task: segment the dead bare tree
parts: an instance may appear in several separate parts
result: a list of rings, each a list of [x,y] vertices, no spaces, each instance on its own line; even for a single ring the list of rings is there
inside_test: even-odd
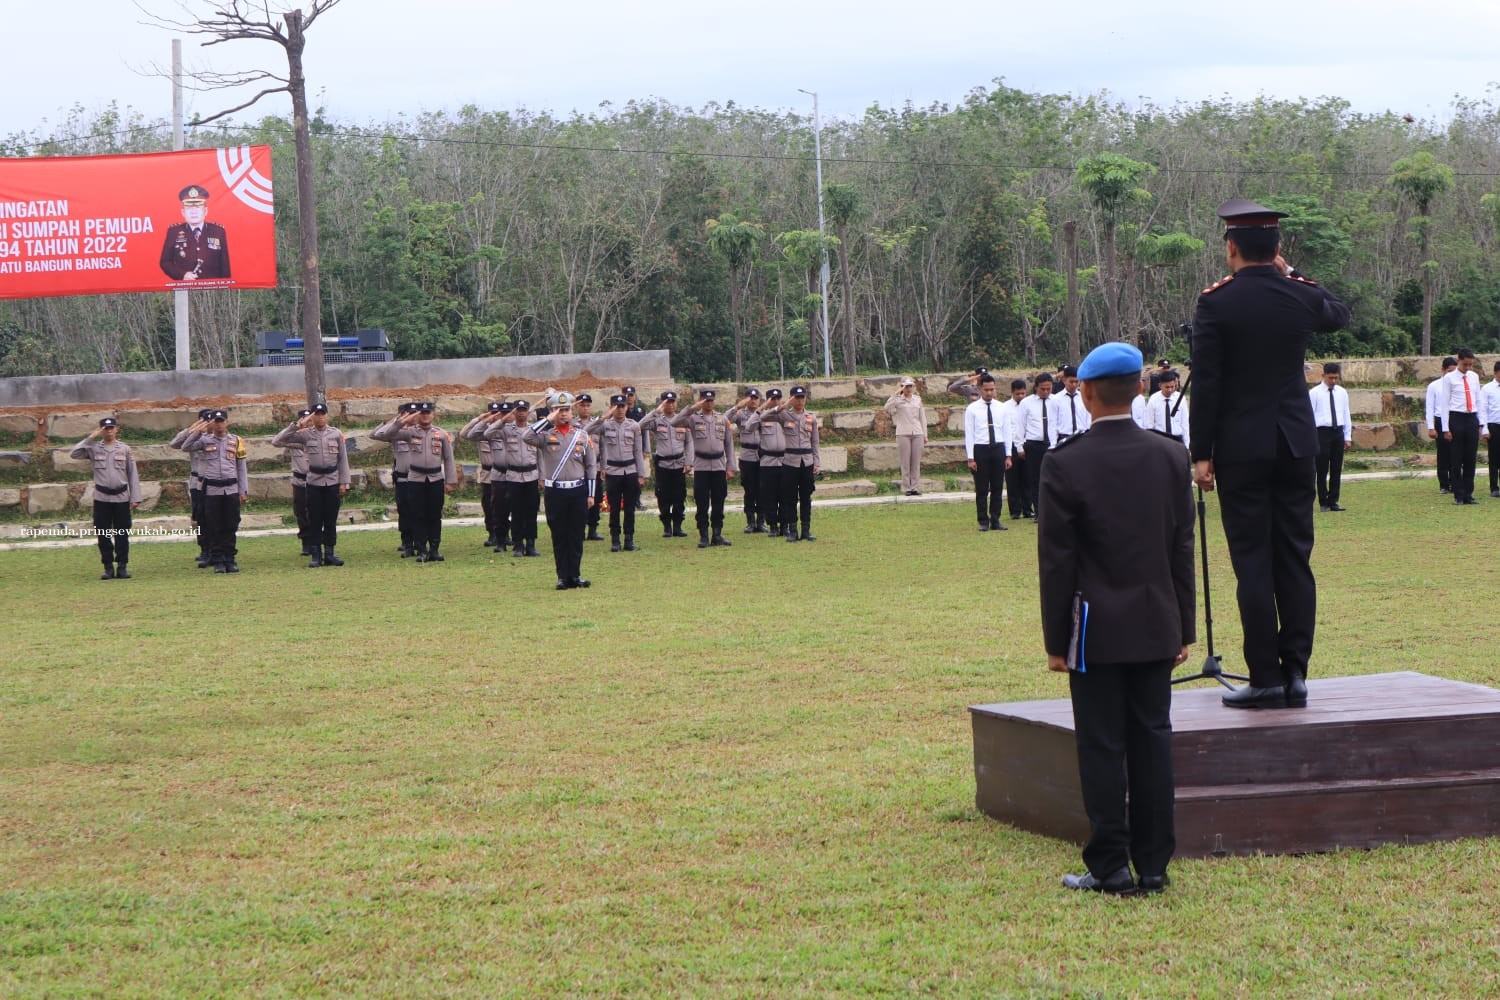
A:
[[[191,124],[200,126],[246,109],[268,95],[286,92],[292,101],[303,291],[300,326],[304,344],[304,375],[309,406],[326,400],[326,382],[321,332],[320,264],[315,191],[303,59],[307,31],[318,17],[342,0],[312,0],[305,13],[299,6],[279,13],[271,10],[271,0],[208,0],[209,14],[196,18],[186,3],[178,3],[186,18],[180,21],[156,15],[136,4],[155,24],[173,30],[208,37],[205,47],[237,40],[260,40],[274,43],[283,48],[288,63],[285,77],[263,69],[239,73],[199,72],[193,75],[205,91],[269,84],[240,105],[195,119]]]

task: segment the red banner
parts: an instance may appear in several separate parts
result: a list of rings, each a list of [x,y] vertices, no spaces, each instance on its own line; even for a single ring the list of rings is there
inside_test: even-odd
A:
[[[277,285],[270,146],[245,147],[113,156],[0,159],[0,298],[24,298],[125,292],[212,288],[263,288]]]

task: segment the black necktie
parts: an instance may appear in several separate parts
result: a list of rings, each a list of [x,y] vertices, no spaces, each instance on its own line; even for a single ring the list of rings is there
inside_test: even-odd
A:
[[[1335,427],[1339,425],[1336,416],[1336,399],[1333,386],[1329,384],[1329,404],[1330,410],[1329,427]]]
[[[1072,423],[1072,432],[1075,436],[1078,431],[1077,425],[1076,398],[1075,394],[1069,393],[1068,395],[1070,406],[1070,411]]]
[[[1048,400],[1044,398],[1038,397],[1041,403],[1042,419],[1042,441],[1050,446],[1050,437],[1048,427]]]
[[[1164,425],[1164,430],[1169,434],[1173,432],[1171,413],[1171,405],[1169,397],[1163,395]]]
[[[989,443],[992,446],[996,444],[995,430],[994,426],[993,413],[991,407],[991,402],[987,401],[985,405],[987,416],[988,425]]]

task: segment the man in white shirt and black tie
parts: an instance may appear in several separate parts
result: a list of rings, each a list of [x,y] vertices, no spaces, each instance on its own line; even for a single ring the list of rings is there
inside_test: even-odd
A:
[[[1056,422],[1056,444],[1087,431],[1091,423],[1092,419],[1079,392],[1079,381],[1076,367],[1069,365],[1062,368],[1063,392],[1054,395],[1054,418]]]
[[[1147,400],[1144,411],[1145,428],[1180,440],[1186,449],[1189,445],[1189,410],[1187,401],[1178,395],[1179,381],[1177,371],[1160,372],[1157,378],[1158,390]]]
[[[1017,378],[1010,382],[1010,398],[1001,405],[1007,411],[1012,430],[1012,437],[1010,453],[1012,459],[1005,471],[1005,488],[1008,509],[1012,520],[1018,520],[1025,516],[1035,516],[1026,491],[1024,476],[1024,464],[1016,457],[1023,454],[1022,421],[1020,417],[1020,405],[1028,396],[1025,380]]]
[[[1447,420],[1443,437],[1451,442],[1450,484],[1456,505],[1471,505],[1476,503],[1473,497],[1473,484],[1478,444],[1481,434],[1478,408],[1480,397],[1480,377],[1473,369],[1475,357],[1473,350],[1463,348],[1456,352],[1457,368],[1442,377],[1442,391]]]
[[[967,464],[974,478],[979,531],[1006,530],[1001,518],[1001,500],[1005,471],[1011,464],[1010,455],[1013,432],[1011,421],[1012,410],[996,400],[996,384],[993,375],[986,372],[978,378],[979,398],[966,408],[964,421]]]
[[[1315,461],[1318,500],[1321,512],[1336,512],[1346,510],[1339,503],[1341,475],[1344,452],[1352,443],[1352,423],[1347,392],[1339,383],[1341,379],[1341,367],[1337,362],[1324,363],[1322,383],[1309,390],[1309,398],[1312,406],[1318,439],[1318,449]]]
[[[1053,385],[1051,375],[1044,372],[1037,375],[1034,381],[1034,393],[1020,402],[1016,416],[1021,424],[1018,436],[1022,442],[1022,450],[1014,456],[1025,463],[1023,469],[1028,511],[1024,516],[1035,517],[1040,484],[1041,464],[1046,453],[1057,441],[1057,430],[1053,403],[1050,398]]]
[[[1494,379],[1481,389],[1481,426],[1482,436],[1488,446],[1488,460],[1490,483],[1490,495],[1495,498],[1500,498],[1500,360],[1494,364]]]
[[[1447,494],[1451,492],[1450,474],[1451,464],[1451,442],[1445,435],[1447,417],[1446,402],[1443,391],[1443,377],[1457,367],[1457,359],[1449,355],[1441,361],[1442,375],[1428,384],[1425,397],[1425,417],[1429,439],[1436,442],[1437,475],[1440,493]]]

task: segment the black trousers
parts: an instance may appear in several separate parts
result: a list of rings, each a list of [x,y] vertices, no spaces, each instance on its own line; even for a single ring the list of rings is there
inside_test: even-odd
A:
[[[525,541],[534,542],[537,537],[537,523],[541,500],[537,479],[524,482],[511,482],[506,484],[506,492],[511,515],[511,539],[513,544]]]
[[[1030,512],[1034,514],[1037,510],[1042,463],[1048,450],[1047,442],[1029,440],[1024,443],[1024,478],[1027,504]]]
[[[197,527],[197,536],[200,553],[208,555],[209,547],[204,525],[205,518],[204,509],[205,490],[201,489],[189,489],[190,497],[191,520]]]
[[[1473,498],[1473,486],[1479,438],[1479,425],[1477,415],[1458,411],[1451,411],[1448,415],[1448,426],[1452,434],[1450,458],[1450,487],[1456,500],[1468,500]]]
[[[655,480],[655,490],[660,518],[664,525],[680,524],[685,517],[686,483],[685,471],[681,469],[666,469],[657,466]]]
[[[496,529],[495,498],[495,484],[491,482],[480,483],[481,505],[487,536],[494,536]]]
[[[1034,513],[1031,507],[1029,498],[1026,494],[1024,480],[1026,465],[1025,461],[1013,461],[1011,467],[1005,470],[1005,487],[1008,510],[1013,518],[1018,518],[1027,513]]]
[[[397,512],[398,529],[402,547],[413,547],[412,487],[404,473],[395,473],[395,496]]]
[[[1345,450],[1345,446],[1342,427],[1317,427],[1318,451],[1316,458],[1316,482],[1319,506],[1325,506],[1338,503],[1340,493],[1341,474]]]
[[[587,511],[587,527],[592,530],[597,528],[601,520],[601,506],[597,501],[594,506]],[[606,494],[606,478],[603,474],[596,478],[594,496],[601,499]]]
[[[315,548],[333,549],[337,543],[337,523],[342,501],[339,486],[317,486],[311,485],[306,488],[308,525],[307,544]]]
[[[1002,444],[975,444],[973,449],[975,468],[972,472],[975,486],[975,495],[977,516],[980,523],[998,522],[1002,514],[1002,492],[1005,474],[1006,445]]]
[[[1088,870],[1102,879],[1132,861],[1139,876],[1163,875],[1175,850],[1174,787],[1171,754],[1171,660],[1131,664],[1087,664],[1087,671],[1069,673],[1081,789],[1091,833],[1082,854]]]
[[[205,493],[203,529],[208,539],[208,552],[212,563],[227,563],[235,560],[237,553],[237,532],[240,521],[241,507],[239,493],[211,495]]]
[[[93,503],[93,522],[102,563],[106,566],[116,563],[124,566],[129,560],[129,531],[132,526],[132,513],[129,501],[107,501],[95,499]]]
[[[717,471],[695,471],[694,479],[695,522],[700,534],[712,528],[713,533],[721,534],[724,520],[724,504],[727,493],[727,475],[724,470]]]
[[[1446,424],[1446,418],[1442,416],[1435,416],[1434,423],[1437,433],[1436,448],[1437,473],[1440,490],[1451,490],[1451,465],[1452,445],[1444,436]]]
[[[1490,423],[1487,428],[1490,435],[1488,442],[1488,461],[1490,488],[1492,494],[1500,488],[1500,424]]]
[[[511,517],[512,499],[508,484],[497,478],[491,481],[492,499],[492,508],[494,515],[495,532],[498,539],[509,539],[511,528]]]
[[[628,537],[634,536],[636,507],[641,492],[640,477],[632,473],[624,475],[609,475],[605,477],[606,491],[610,508],[609,521],[609,529],[612,538],[618,538],[621,532],[623,515],[623,532]]]
[[[757,470],[760,514],[763,520],[773,531],[782,527],[784,513],[782,509],[783,479],[783,468],[779,465],[767,466],[762,463]]]
[[[545,507],[556,573],[559,580],[570,581],[580,577],[587,514],[588,489],[586,485],[565,489],[549,486],[545,490]]]
[[[760,496],[760,462],[741,460],[739,472],[744,493],[743,506],[747,524],[753,525],[762,514]]]
[[[792,527],[797,521],[797,517],[800,513],[801,528],[805,531],[809,528],[812,514],[812,495],[815,490],[815,478],[811,464],[800,466],[784,466],[782,470],[783,523],[784,527]]]
[[[298,526],[297,536],[304,546],[315,544],[312,539],[311,521],[309,517],[307,487],[304,481],[300,483],[294,479],[292,490],[292,506],[294,517]]]
[[[1294,458],[1283,436],[1278,435],[1278,455],[1272,460],[1253,462],[1215,462],[1223,528],[1237,582],[1237,596],[1242,626],[1244,656],[1252,686],[1275,687],[1285,684],[1293,672],[1305,676],[1313,645],[1316,615],[1316,585],[1309,561],[1313,545],[1314,457]]]
[[[420,551],[429,549],[437,550],[441,545],[442,515],[445,498],[444,483],[440,480],[428,482],[411,482],[411,517],[413,545]]]

